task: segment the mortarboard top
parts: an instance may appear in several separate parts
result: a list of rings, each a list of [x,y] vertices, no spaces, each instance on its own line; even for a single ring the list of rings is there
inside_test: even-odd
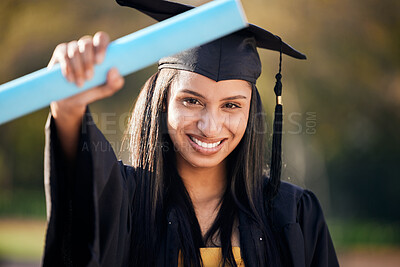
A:
[[[261,64],[256,47],[277,51],[283,50],[281,52],[297,59],[306,59],[306,56],[285,43],[277,36],[253,24],[249,24],[247,28],[234,33],[206,44],[169,57],[162,58],[159,63],[159,69],[166,68],[172,68],[186,70],[201,74],[216,81],[231,79],[240,79],[255,83],[261,72]],[[164,20],[194,8],[193,6],[186,5],[174,2],[159,0],[116,0],[121,6],[128,6],[136,9],[159,21]]]

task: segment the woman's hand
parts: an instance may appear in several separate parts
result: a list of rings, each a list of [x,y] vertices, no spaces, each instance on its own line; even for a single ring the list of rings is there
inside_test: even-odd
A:
[[[57,63],[59,63],[64,77],[70,82],[74,82],[79,87],[83,86],[84,82],[91,79],[94,73],[94,65],[102,62],[105,56],[106,49],[109,43],[109,35],[103,32],[97,32],[93,38],[90,36],[85,36],[76,41],[72,41],[68,43],[58,44],[48,65],[49,69]],[[51,109],[54,116],[66,115],[59,112],[63,111],[72,114],[75,109],[84,112],[86,105],[103,98],[109,97],[122,88],[124,81],[116,69],[111,69],[108,74],[106,84],[96,87],[90,89],[67,99],[51,103]]]
[[[93,102],[110,96],[122,88],[124,81],[123,77],[119,74],[117,69],[111,69],[107,75],[107,80],[105,84],[90,89],[66,99],[50,103],[51,111],[56,123],[59,138],[65,154],[70,160],[74,160],[79,134],[81,120],[87,105]],[[89,36],[85,36],[76,41],[59,44],[54,51],[48,66],[49,69],[57,63],[59,63],[64,77],[70,82],[74,82],[79,87],[83,86],[84,82],[91,79],[94,73],[94,65],[99,64],[103,61],[109,41],[109,36],[103,32],[98,32],[93,37]],[[55,83],[54,88],[58,87]]]

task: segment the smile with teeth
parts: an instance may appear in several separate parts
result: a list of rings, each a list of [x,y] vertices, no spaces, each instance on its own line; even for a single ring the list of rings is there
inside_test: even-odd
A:
[[[219,141],[214,143],[209,143],[203,142],[199,140],[192,136],[189,136],[190,139],[198,145],[204,148],[212,148],[217,147],[220,143],[221,145],[222,140]]]

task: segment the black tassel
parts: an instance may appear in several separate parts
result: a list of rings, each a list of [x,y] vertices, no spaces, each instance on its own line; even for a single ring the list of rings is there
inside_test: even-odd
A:
[[[272,149],[271,162],[270,177],[271,193],[272,193],[271,197],[274,197],[277,193],[279,189],[281,173],[281,168],[282,162],[281,155],[282,147],[281,149],[282,131],[282,114],[283,108],[281,104],[277,104],[275,108],[275,113],[273,129]]]
[[[278,192],[280,185],[281,172],[282,162],[282,149],[281,145],[282,137],[283,108],[281,103],[282,87],[281,79],[282,77],[281,73],[282,55],[282,42],[279,37],[281,44],[280,54],[279,71],[276,75],[276,83],[274,89],[276,96],[276,103],[274,119],[273,129],[272,150],[270,172],[270,178],[268,192],[269,190],[270,201],[275,197]]]

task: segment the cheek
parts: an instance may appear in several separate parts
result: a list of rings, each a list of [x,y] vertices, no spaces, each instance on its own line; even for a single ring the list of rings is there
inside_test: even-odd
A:
[[[179,120],[177,116],[178,115],[173,112],[168,112],[167,121],[168,129],[168,133],[171,139],[175,144],[176,142],[176,134],[179,130]]]
[[[242,137],[246,129],[248,120],[248,115],[244,113],[241,113],[233,116],[230,116],[228,126],[229,130],[236,135]]]
[[[174,130],[176,130],[178,127],[179,121],[176,114],[174,112],[170,111],[169,110],[167,117],[167,121],[168,129],[169,131]]]
[[[171,137],[172,140],[173,138],[172,136],[180,133],[185,129],[189,127],[194,123],[195,119],[193,114],[187,112],[181,108],[178,108],[172,105],[171,105],[168,110],[167,122],[168,126],[168,131]]]

